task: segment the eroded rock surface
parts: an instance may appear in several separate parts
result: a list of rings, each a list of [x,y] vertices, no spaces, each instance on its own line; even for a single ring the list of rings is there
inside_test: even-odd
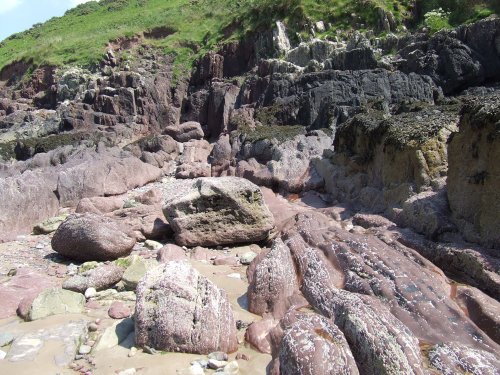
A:
[[[204,246],[254,242],[266,239],[274,225],[274,220],[263,200],[261,191],[257,186],[244,179],[226,177],[214,179],[215,178],[198,179],[192,186],[190,190],[181,196],[172,198],[166,197],[166,202],[164,208],[164,213],[175,233],[176,242],[180,245],[195,246]]]
[[[237,348],[236,327],[231,307],[224,291],[218,288],[199,273],[187,263],[179,262],[169,262],[148,271],[137,287],[137,302],[135,316],[136,342],[140,347],[148,346],[156,349],[169,351],[205,354],[216,351],[232,352]]]

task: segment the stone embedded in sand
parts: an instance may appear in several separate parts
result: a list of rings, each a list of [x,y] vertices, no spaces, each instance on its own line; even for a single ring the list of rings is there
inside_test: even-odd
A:
[[[256,242],[266,239],[274,225],[274,219],[264,202],[262,194],[259,188],[248,180],[232,177],[223,177],[221,178],[202,178],[196,181],[186,194],[166,201],[163,211],[174,231],[176,241],[179,245],[194,246],[210,246],[237,243]]]
[[[187,259],[186,253],[184,249],[174,244],[167,244],[157,251],[157,261],[160,263],[166,263],[170,261],[178,261]]]
[[[235,351],[237,347],[236,327],[231,306],[227,299],[226,293],[200,274],[186,262],[169,262],[148,271],[137,287],[137,301],[135,315],[136,344],[142,347],[147,346],[160,350],[191,353],[206,354],[216,351],[231,352]]]
[[[121,228],[117,222],[110,218],[104,217],[89,213],[70,215],[60,226],[52,238],[52,246],[55,251],[71,259],[82,261],[88,261],[95,260],[99,261],[112,260],[129,255],[135,243],[135,239],[128,236]]]
[[[307,374],[313,375],[332,374],[359,374],[357,366],[347,342],[343,334],[333,322],[317,314],[296,314],[286,328],[279,350],[279,365],[280,374],[284,375]]]
[[[108,310],[108,314],[111,318],[116,319],[122,319],[127,318],[131,315],[131,311],[129,307],[122,302],[120,301],[114,301]]]
[[[52,288],[40,293],[34,300],[31,306],[28,317],[31,321],[44,318],[51,315],[74,313],[82,313],[84,309],[85,298],[82,294],[58,288]]]
[[[122,268],[114,264],[105,264],[74,276],[66,280],[63,284],[63,289],[71,290],[76,292],[83,293],[89,288],[95,288],[96,291],[107,289],[120,281],[124,272]]]

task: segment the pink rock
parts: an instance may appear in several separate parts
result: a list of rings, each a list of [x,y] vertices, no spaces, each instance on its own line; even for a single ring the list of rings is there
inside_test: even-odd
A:
[[[99,214],[107,213],[112,212],[119,209],[123,207],[125,199],[124,197],[116,197],[99,197],[85,198],[81,199],[77,206],[76,211],[78,213],[83,213],[87,212]]]
[[[218,254],[217,251],[211,250],[200,246],[195,248],[191,254],[191,259],[193,259],[199,261],[210,261],[215,258],[216,258],[217,254]]]
[[[240,265],[239,259],[237,257],[231,256],[218,256],[214,261],[214,265],[223,265],[236,266]]]
[[[88,309],[92,310],[96,310],[101,308],[101,304],[100,306],[99,302],[91,300],[92,301],[88,301],[85,305],[85,308]]]
[[[158,262],[162,263],[166,263],[170,261],[179,261],[187,259],[186,253],[184,249],[174,244],[168,244],[158,250],[157,254],[157,258]]]
[[[114,301],[108,310],[108,314],[111,318],[116,319],[123,319],[128,317],[131,315],[131,311],[129,307],[124,304],[125,303],[118,301]]]
[[[28,268],[21,268],[17,270],[17,274],[11,278],[8,282],[0,285],[0,319],[7,318],[16,315],[16,311],[20,303],[24,299],[28,300],[25,303],[29,300],[29,305],[38,294],[44,290],[55,286],[53,281],[45,275],[40,274],[33,270]]]

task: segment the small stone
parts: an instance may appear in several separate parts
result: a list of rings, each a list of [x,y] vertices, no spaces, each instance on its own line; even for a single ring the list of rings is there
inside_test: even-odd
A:
[[[137,353],[137,348],[135,347],[131,347],[129,353],[128,352],[128,357],[132,357],[136,355]]]
[[[238,353],[236,356],[236,360],[242,360],[249,361],[250,359],[251,358],[247,355],[243,353]]]
[[[156,241],[150,240],[146,240],[144,244],[144,248],[145,247],[152,250],[157,250],[161,249],[164,245]]]
[[[95,288],[91,287],[87,289],[86,288],[85,295],[84,293],[86,299],[89,299],[96,296],[97,292]]]
[[[203,375],[204,373],[204,369],[198,364],[193,364],[188,370],[188,374],[191,375]]]
[[[79,349],[79,354],[84,355],[89,354],[91,352],[92,348],[91,346],[87,345],[81,345]]]
[[[124,304],[125,303],[118,301],[114,301],[108,310],[108,314],[111,318],[116,319],[120,319],[127,318],[131,315],[131,311],[129,307]]]
[[[130,368],[119,372],[118,375],[133,375],[137,373],[135,372],[137,372],[135,368]]]
[[[228,356],[226,353],[222,352],[213,352],[209,354],[208,353],[208,358],[211,359],[219,361],[226,361],[228,360]]]
[[[88,340],[86,344],[91,347],[93,347],[95,345],[95,341],[93,340]]]
[[[249,265],[257,255],[255,252],[251,251],[249,251],[240,256],[240,263],[243,265]]]
[[[4,333],[0,333],[0,347],[2,347],[10,344],[15,338],[11,333],[7,332],[2,332]]]
[[[6,357],[7,353],[1,350],[0,351],[0,360],[6,359],[4,358]]]
[[[152,355],[157,354],[157,350],[148,346],[144,346],[143,351],[145,353],[150,354]]]
[[[40,243],[36,245],[35,248],[38,249],[44,249],[45,246],[42,244]]]
[[[208,368],[216,370],[222,368],[224,368],[228,363],[227,361],[223,361],[214,359],[209,359],[208,364]]]
[[[192,362],[191,361],[191,365],[196,365],[196,364],[200,365],[203,369],[206,369],[208,366],[208,360],[204,359],[198,359]]]
[[[75,356],[75,360],[80,360],[84,358],[84,355],[78,354],[76,355]]]
[[[227,277],[235,279],[241,279],[241,275],[238,273],[230,273],[232,274],[228,274]]]
[[[239,366],[237,361],[230,361],[224,368],[224,372],[222,373],[229,375],[235,375],[239,373]]]

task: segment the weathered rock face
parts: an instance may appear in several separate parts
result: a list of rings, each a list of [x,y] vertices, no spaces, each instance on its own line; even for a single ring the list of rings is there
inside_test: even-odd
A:
[[[494,354],[498,345],[491,338],[474,324],[478,317],[470,318],[460,309],[452,298],[453,293],[443,274],[433,265],[408,248],[393,239],[390,233],[381,229],[377,233],[378,238],[362,230],[349,233],[329,217],[336,213],[325,208],[326,215],[311,210],[298,215],[285,226],[281,239],[275,240],[285,258],[288,250],[293,262],[279,262],[282,267],[292,263],[292,269],[288,271],[288,284],[270,283],[264,284],[277,289],[269,295],[268,307],[283,304],[283,298],[289,286],[295,282],[302,294],[314,309],[333,321],[346,338],[360,373],[402,373],[426,374],[424,362],[431,360],[429,352],[421,352],[418,342],[424,342],[431,346],[443,343],[457,353],[447,367],[473,368],[483,361],[486,368],[494,368],[496,361]],[[266,351],[266,342],[275,348],[275,357],[280,344],[283,349],[283,326],[286,322],[286,314],[277,333],[272,333],[273,321],[264,319],[270,324],[255,327],[252,339]],[[248,268],[254,279],[258,279],[260,264],[271,271],[276,270],[264,262],[266,258],[261,256]],[[491,312],[483,309],[484,313],[477,314],[491,323]],[[249,298],[252,298],[252,283],[249,288]],[[477,359],[472,353],[478,353],[481,359]],[[432,366],[439,368],[439,360]],[[249,274],[249,281],[255,282]]]
[[[237,159],[241,159],[236,166],[236,175],[248,179],[261,186],[273,187],[286,192],[299,192],[319,188],[323,185],[323,180],[318,174],[311,160],[322,156],[325,150],[331,149],[332,139],[321,131],[315,131],[307,135],[299,135],[284,141],[279,141],[275,139],[264,139],[253,142],[244,142],[241,146],[240,152],[235,155]],[[233,144],[238,143],[233,138]]]
[[[225,177],[221,178],[203,178],[196,181],[188,192],[181,196],[172,198],[166,197],[166,202],[163,211],[175,234],[176,241],[179,245],[194,246],[208,246],[235,243],[256,242],[266,239],[274,225],[274,220],[263,200],[261,191],[257,186],[246,180],[233,177]]]
[[[55,176],[48,176],[35,172],[26,172],[20,176],[0,179],[0,199],[2,203],[2,208],[0,211],[0,241],[4,240],[13,239],[18,234],[31,230],[35,224],[49,217],[54,216],[58,213],[59,203],[55,193],[56,187]]]
[[[176,141],[181,142],[186,142],[193,139],[203,139],[204,133],[201,127],[200,123],[192,121],[190,122],[186,122],[181,124],[177,126],[168,127],[165,129],[165,133],[173,137]]]
[[[144,163],[130,155],[121,151],[115,149],[110,152],[96,153],[84,153],[77,156],[67,163],[65,169],[59,173],[58,177],[57,188],[61,205],[65,206],[76,205],[81,198],[89,197],[122,194],[129,190],[138,186],[142,186],[157,179],[161,176],[161,171],[157,168],[149,164]]]
[[[313,374],[359,374],[358,368],[342,332],[329,320],[317,314],[298,314],[292,319],[288,316],[282,320],[288,320],[284,325],[285,330],[279,351],[279,373],[284,375]]]
[[[236,327],[231,308],[224,291],[218,288],[195,270],[189,264],[181,262],[170,262],[148,271],[137,287],[137,300],[135,316],[136,334],[136,344],[140,346],[149,346],[157,349],[169,351],[205,354],[216,351],[232,352],[237,348]]]
[[[99,261],[112,260],[129,255],[135,243],[135,239],[128,236],[121,228],[116,221],[109,218],[87,213],[88,214],[75,214],[70,216],[63,222],[55,233],[52,239],[52,246],[55,251],[71,259],[82,261],[90,261],[95,260]]]
[[[63,288],[69,290],[81,293],[84,293],[86,289],[91,287],[96,289],[97,291],[109,288],[121,280],[124,270],[120,267],[113,264],[104,264],[83,273],[74,276],[66,280],[63,284]]]
[[[500,166],[498,162],[500,155],[500,140],[498,136],[500,129],[500,100],[497,94],[484,97],[474,98],[467,102],[462,110],[459,131],[453,135],[448,147],[449,161],[449,171],[447,181],[448,198],[453,217],[465,236],[470,241],[482,243],[496,248],[500,248],[500,219],[499,215],[500,209]]]
[[[270,312],[278,318],[284,315],[291,304],[288,300],[298,289],[298,284],[292,257],[288,249],[281,240],[276,240],[273,245],[270,251],[260,254],[251,264],[247,270],[249,285],[248,291],[249,311],[259,315]]]
[[[483,84],[485,81],[498,79],[500,66],[499,60],[500,52],[497,46],[498,30],[500,26],[500,19],[493,19],[480,21],[472,25],[464,25],[453,31],[439,33],[428,40],[409,40],[397,53],[404,59],[399,67],[402,71],[428,75],[434,79],[443,89],[446,95],[471,86]]]
[[[444,232],[453,231],[454,227],[449,218],[449,211],[445,193],[443,189],[445,176],[447,171],[447,139],[456,128],[458,107],[454,105],[437,107],[424,105],[414,112],[405,112],[391,116],[381,111],[370,111],[364,114],[358,114],[338,128],[335,140],[335,153],[325,152],[323,159],[313,162],[318,172],[325,180],[325,189],[341,202],[353,202],[373,212],[385,212],[395,221],[402,225],[408,226],[429,237],[434,238]]]

